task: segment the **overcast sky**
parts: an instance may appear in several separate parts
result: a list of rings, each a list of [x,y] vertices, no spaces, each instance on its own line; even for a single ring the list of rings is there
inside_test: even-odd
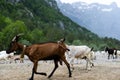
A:
[[[79,1],[85,2],[89,4],[92,3],[97,3],[95,2],[102,4],[107,4],[108,5],[112,3],[112,2],[116,2],[119,7],[120,7],[120,0],[60,0],[63,2],[67,3],[71,3]]]

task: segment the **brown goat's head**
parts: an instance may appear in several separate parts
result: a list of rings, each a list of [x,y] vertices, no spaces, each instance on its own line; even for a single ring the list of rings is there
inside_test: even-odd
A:
[[[19,45],[18,41],[20,36],[24,34],[19,34],[15,36],[12,40],[7,50],[6,49],[6,53],[8,53],[8,54],[15,51],[19,48],[18,43]]]

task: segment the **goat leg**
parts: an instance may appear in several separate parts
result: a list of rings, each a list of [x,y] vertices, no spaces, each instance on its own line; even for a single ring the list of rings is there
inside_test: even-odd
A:
[[[38,74],[42,75],[47,76],[47,74],[42,72],[41,73],[37,72],[34,72],[34,68],[32,71],[32,75],[30,79],[28,80],[33,80],[34,75],[35,74],[33,73]]]
[[[32,70],[32,75],[30,79],[28,80],[33,80],[34,74],[34,67]]]
[[[112,54],[113,59],[114,59],[114,55]]]
[[[110,54],[108,54],[108,60],[110,58]]]
[[[54,60],[55,67],[54,68],[50,75],[47,77],[50,78],[58,67],[58,61],[56,60]]]
[[[72,77],[71,68],[70,70],[70,65],[67,61],[64,55],[62,58],[61,56],[61,60],[63,60],[67,67],[69,72],[69,77]]]
[[[47,76],[47,74],[42,72],[35,72],[35,74],[39,74],[42,75]]]
[[[41,72],[42,73],[38,72],[37,71],[38,61],[35,61],[34,64],[32,71],[32,74],[30,79],[28,80],[33,80],[34,76],[34,72],[36,74],[45,75],[46,76],[48,74]]]

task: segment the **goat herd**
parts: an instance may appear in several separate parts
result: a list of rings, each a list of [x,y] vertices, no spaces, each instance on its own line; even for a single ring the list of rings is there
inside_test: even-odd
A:
[[[16,60],[20,60],[20,62],[23,62],[24,56],[25,55],[27,55],[31,62],[33,62],[33,65],[32,72],[31,76],[29,80],[33,80],[34,78],[34,74],[38,74],[42,75],[47,76],[47,74],[43,72],[37,72],[38,62],[40,60],[45,60],[45,61],[49,60],[53,60],[54,62],[55,67],[54,68],[48,77],[49,79],[52,76],[58,67],[58,64],[59,62],[61,66],[63,63],[64,62],[68,69],[69,75],[69,77],[72,77],[72,71],[75,69],[74,66],[73,66],[76,61],[80,61],[77,59],[85,59],[86,61],[86,69],[89,70],[94,66],[93,60],[96,60],[96,54],[93,50],[93,48],[90,48],[87,46],[86,45],[80,46],[69,45],[69,46],[64,43],[65,39],[62,39],[56,42],[51,42],[35,44],[29,46],[25,46],[17,41],[19,41],[19,37],[23,34],[19,34],[15,36],[12,40],[10,44],[8,49],[5,51],[1,51],[0,54],[0,60],[5,60],[8,64],[8,62],[10,63],[14,60],[16,63]],[[105,51],[108,55],[108,59],[110,59],[111,56],[109,55],[112,55],[113,59],[118,58],[118,55],[120,55],[120,52],[116,49],[109,49],[107,46],[105,50]],[[16,50],[20,50],[22,51],[21,55],[16,56],[15,54],[14,56],[15,51],[18,51]]]

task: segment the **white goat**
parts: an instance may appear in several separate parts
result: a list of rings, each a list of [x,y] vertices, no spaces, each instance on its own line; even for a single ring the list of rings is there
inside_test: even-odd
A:
[[[17,61],[20,61],[20,63],[24,63],[23,62],[20,57],[20,55],[15,55],[13,59],[14,59],[15,63],[17,63]]]
[[[117,50],[117,57],[120,57],[120,50]]]
[[[27,56],[25,55],[24,54],[24,58],[25,59],[21,58],[21,54],[19,55],[15,55],[14,58],[15,63],[17,63],[18,60],[20,63],[24,63],[24,60],[29,60]]]
[[[10,64],[13,57],[14,56],[14,52],[9,54],[6,53],[6,51],[1,51],[0,54],[0,60],[5,60],[6,62],[11,61],[9,62]]]
[[[70,49],[70,51],[66,53],[66,57],[69,62],[70,62],[72,69],[74,69],[73,64],[74,64],[74,60],[77,59],[85,59],[87,63],[86,64],[86,69],[89,69],[90,71],[90,67],[94,66],[93,62],[91,61],[95,58],[94,53],[91,48],[87,47],[89,46],[82,45],[84,46],[68,46],[68,49]],[[89,65],[90,65],[90,66],[89,67]]]

